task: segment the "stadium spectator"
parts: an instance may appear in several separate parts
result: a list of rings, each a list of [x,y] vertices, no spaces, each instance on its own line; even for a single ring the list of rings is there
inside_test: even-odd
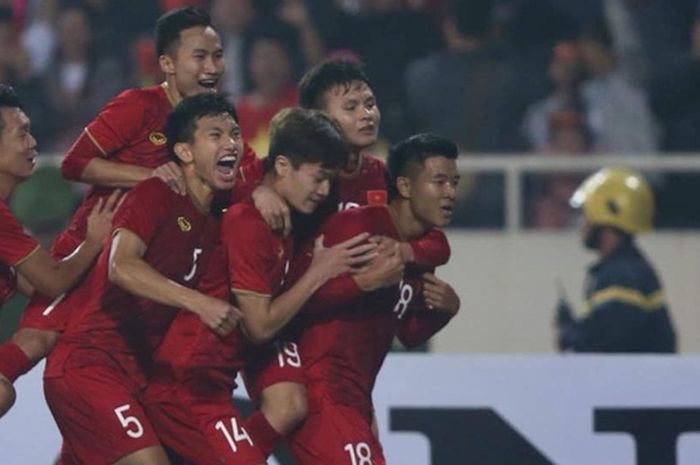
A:
[[[485,121],[488,117],[499,70],[499,62],[490,44],[493,0],[475,0],[468,2],[453,0],[445,10],[442,25],[442,33],[446,48],[412,63],[406,73],[407,121],[411,132],[431,132],[454,140],[462,151],[477,151],[481,145],[480,139]]]
[[[608,152],[624,154],[648,155],[658,150],[658,130],[650,110],[645,93],[631,82],[622,72],[618,66],[611,35],[603,17],[584,28],[579,43],[583,60],[590,77],[583,85],[582,90],[583,99],[587,114],[588,123],[593,135],[593,150],[597,152]]]
[[[550,144],[550,136],[549,131],[552,113],[567,110],[577,112],[585,111],[581,98],[581,84],[584,78],[584,70],[577,44],[573,42],[561,42],[553,48],[551,60],[548,69],[548,74],[554,88],[552,93],[544,99],[530,106],[527,111],[524,121],[523,128],[529,144],[530,151],[538,152],[546,149]]]
[[[53,136],[49,145],[49,149],[62,152],[68,148],[90,118],[115,94],[126,86],[125,76],[122,75],[122,68],[117,61],[107,55],[98,55],[94,53],[93,26],[85,9],[74,5],[60,10],[57,19],[57,47],[43,78],[54,112],[61,117],[54,118]]]
[[[246,39],[244,47],[244,55],[246,75],[250,83],[249,90],[235,103],[241,119],[241,129],[244,138],[257,153],[266,154],[269,146],[269,130],[268,125],[272,117],[283,108],[295,106],[297,101],[296,72],[300,52],[297,32],[294,29],[282,22],[270,20],[253,28]]]
[[[37,144],[31,133],[30,121],[22,109],[19,98],[10,87],[0,84],[0,296],[0,305],[12,296],[16,288],[29,297],[36,290],[54,299],[75,285],[101,251],[110,229],[118,192],[104,202],[100,201],[93,207],[87,220],[87,230],[84,240],[77,247],[71,256],[63,260],[55,259],[24,231],[9,209],[7,202],[18,185],[31,176],[36,162]],[[0,346],[0,358],[9,369],[0,374],[0,417],[13,405],[15,396],[11,382],[26,369],[26,357],[19,346],[10,343]]]
[[[605,168],[595,173],[585,180],[571,198],[571,205],[582,210],[584,221],[582,232],[583,245],[598,254],[599,261],[589,268],[586,281],[584,314],[575,317],[563,296],[558,304],[555,324],[559,348],[564,351],[633,353],[648,352],[670,353],[676,351],[676,337],[662,288],[654,269],[636,245],[635,234],[651,230],[654,211],[653,194],[646,180],[638,173],[623,168]]]
[[[575,225],[575,215],[569,205],[569,200],[577,187],[582,180],[582,176],[570,173],[552,173],[548,174],[533,175],[526,177],[528,190],[525,201],[527,214],[525,224],[530,227],[548,229],[562,229],[569,228]],[[561,157],[580,156],[590,153],[590,132],[586,129],[585,114],[569,110],[560,110],[550,113],[547,131],[548,137],[547,145],[538,153]]]

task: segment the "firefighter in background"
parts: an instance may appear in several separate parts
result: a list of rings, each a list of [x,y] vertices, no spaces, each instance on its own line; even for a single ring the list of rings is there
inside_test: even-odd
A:
[[[585,179],[570,199],[572,207],[583,210],[584,221],[582,239],[585,247],[598,253],[599,261],[589,268],[585,284],[585,308],[581,317],[574,317],[565,298],[560,297],[555,322],[559,347],[562,351],[585,352],[645,353],[672,353],[676,351],[676,337],[660,282],[652,266],[635,244],[635,234],[652,229],[652,220],[654,212],[654,198],[648,183],[640,174],[624,168],[604,168]]]

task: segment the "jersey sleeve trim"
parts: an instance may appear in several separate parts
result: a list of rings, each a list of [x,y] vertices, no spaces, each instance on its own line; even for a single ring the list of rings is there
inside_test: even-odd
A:
[[[102,147],[95,137],[91,134],[90,130],[86,127],[84,131],[88,137],[102,154],[106,157],[107,153]]]
[[[25,262],[32,256],[40,249],[40,245],[38,243],[33,249],[22,258],[19,260],[13,265],[15,268],[19,266]]]
[[[658,290],[645,295],[638,290],[620,286],[611,286],[595,292],[588,300],[585,307],[585,313],[590,313],[598,307],[606,303],[613,301],[619,302],[637,307],[645,311],[653,311],[661,309],[665,306],[665,296],[662,290]]]

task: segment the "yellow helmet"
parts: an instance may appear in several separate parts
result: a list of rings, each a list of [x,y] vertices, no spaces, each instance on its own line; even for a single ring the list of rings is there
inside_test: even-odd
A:
[[[583,208],[584,217],[592,224],[612,226],[630,234],[646,231],[652,229],[652,220],[654,213],[654,198],[650,186],[641,174],[625,168],[603,168],[585,179],[570,198],[570,205],[575,208]]]

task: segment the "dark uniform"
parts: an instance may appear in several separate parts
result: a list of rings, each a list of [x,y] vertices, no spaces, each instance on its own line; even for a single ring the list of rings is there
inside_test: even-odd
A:
[[[580,352],[659,353],[672,353],[676,351],[676,336],[666,304],[664,294],[654,269],[631,240],[623,241],[619,247],[608,256],[591,267],[588,272],[585,291],[586,305],[585,316],[575,320],[566,312],[560,313],[559,324],[559,344],[561,349]]]

